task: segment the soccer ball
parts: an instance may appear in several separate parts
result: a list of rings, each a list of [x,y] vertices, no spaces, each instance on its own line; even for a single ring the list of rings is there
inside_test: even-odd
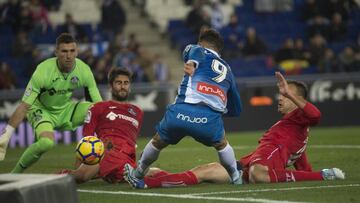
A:
[[[101,140],[98,138],[94,136],[86,136],[81,139],[77,145],[76,150],[76,156],[81,162],[85,164],[90,165],[98,164],[103,156],[104,152],[104,146]]]

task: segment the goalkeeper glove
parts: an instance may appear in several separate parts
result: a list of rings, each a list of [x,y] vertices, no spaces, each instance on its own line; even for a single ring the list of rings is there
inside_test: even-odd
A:
[[[4,129],[1,135],[0,136],[0,161],[4,160],[8,144],[11,137],[15,129],[12,126],[8,125],[4,128]]]

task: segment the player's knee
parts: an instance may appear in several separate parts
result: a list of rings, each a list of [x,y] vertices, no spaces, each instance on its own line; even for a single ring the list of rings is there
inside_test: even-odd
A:
[[[53,140],[49,138],[45,137],[44,138],[40,138],[38,142],[39,144],[39,149],[41,153],[47,152],[48,151],[52,149],[55,145],[55,144],[54,140]]]
[[[259,164],[254,164],[256,165],[252,165],[249,170],[249,182],[252,183],[266,183],[270,182],[268,175],[268,171],[267,167]]]
[[[156,134],[152,139],[151,144],[152,142],[152,144],[156,149],[161,150],[167,146],[168,144],[164,142],[161,138],[159,134]]]
[[[224,137],[220,142],[213,144],[214,148],[219,151],[220,150],[224,149],[227,145],[228,143],[226,139]]]
[[[151,177],[160,172],[164,170],[159,169],[161,168],[152,167],[150,168],[149,169],[146,174],[146,176]]]

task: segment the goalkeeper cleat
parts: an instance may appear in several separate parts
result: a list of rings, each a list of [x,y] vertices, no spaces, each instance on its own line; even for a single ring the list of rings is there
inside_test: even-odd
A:
[[[341,170],[337,168],[333,168],[329,169],[322,169],[321,172],[322,176],[324,180],[330,180],[341,179],[341,180],[345,179],[345,173]]]
[[[124,169],[124,178],[130,185],[132,187],[135,189],[143,189],[147,188],[147,186],[144,181],[144,179],[140,179],[136,177],[134,175],[136,171],[135,170],[130,164],[125,164]]]

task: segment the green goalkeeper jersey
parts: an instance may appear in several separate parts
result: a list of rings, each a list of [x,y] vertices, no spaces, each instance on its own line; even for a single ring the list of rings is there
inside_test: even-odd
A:
[[[93,102],[97,102],[102,100],[93,75],[88,65],[79,59],[76,59],[74,69],[68,73],[63,73],[59,70],[56,57],[44,61],[38,65],[27,86],[22,101],[30,105],[34,105],[45,108],[50,111],[60,111],[66,108],[71,103],[71,99],[74,89],[84,88],[86,100]]]

